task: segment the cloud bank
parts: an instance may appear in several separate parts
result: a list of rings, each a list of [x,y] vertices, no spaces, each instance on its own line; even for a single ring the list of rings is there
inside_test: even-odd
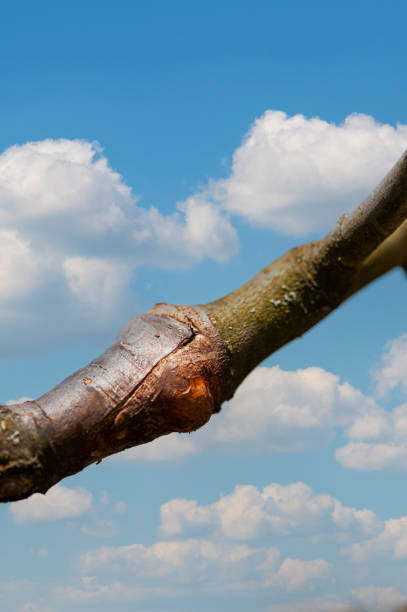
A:
[[[190,591],[218,596],[227,593],[229,597],[249,597],[251,593],[272,594],[273,605],[263,608],[270,612],[281,610],[302,612],[335,610],[345,612],[367,605],[369,609],[388,612],[407,600],[399,581],[403,577],[393,563],[392,582],[387,586],[373,585],[375,578],[391,559],[402,564],[407,556],[405,517],[382,521],[370,510],[347,506],[331,495],[318,493],[303,482],[287,484],[272,483],[260,488],[250,485],[237,485],[233,491],[208,504],[200,504],[197,500],[177,498],[170,500],[161,506],[161,538],[150,544],[134,543],[116,546],[104,546],[82,552],[78,562],[84,581],[81,588],[66,587],[59,590],[68,597],[80,601],[99,600],[104,588],[107,594],[116,589],[119,598],[125,599],[129,590],[143,588],[151,599],[175,596],[181,591],[186,598]],[[348,593],[341,592],[342,578],[346,574]],[[380,605],[373,606],[375,596]],[[153,592],[157,587],[163,592]]]
[[[187,610],[191,597],[227,598],[231,602],[258,599],[264,612],[298,612],[325,611],[350,612],[364,606],[370,611],[392,612],[407,600],[404,587],[404,567],[407,556],[407,516],[381,520],[371,509],[348,506],[330,494],[319,493],[303,482],[284,484],[274,482],[261,487],[239,483],[229,494],[222,494],[210,503],[199,503],[196,499],[174,498],[160,506],[160,537],[148,543],[118,541],[118,545],[104,546],[83,550],[77,558],[74,581],[53,585],[42,599],[52,605],[67,601],[86,610],[96,603],[112,602],[157,606],[177,601],[181,594]],[[74,525],[88,537],[88,528],[108,521],[95,514],[90,493],[82,489],[71,490],[57,485],[47,494],[11,504],[12,517],[18,524],[46,520],[76,518]],[[115,501],[105,489],[94,502],[98,508],[117,513]],[[18,591],[35,605],[39,595],[39,585],[20,585]],[[14,583],[2,584],[5,592],[15,589]],[[376,583],[377,574],[381,576],[381,583]]]

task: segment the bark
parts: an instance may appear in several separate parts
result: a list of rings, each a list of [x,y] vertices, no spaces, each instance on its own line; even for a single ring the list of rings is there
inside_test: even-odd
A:
[[[75,373],[37,400],[0,408],[0,501],[11,501],[20,499],[38,491],[43,493],[62,478],[80,471],[89,464],[129,447],[149,442],[158,437],[173,432],[189,432],[201,427],[220,406],[224,393],[223,388],[227,370],[226,355],[215,330],[204,312],[187,307],[172,307],[172,317],[161,314],[159,305],[154,313],[148,313],[132,319],[121,332],[117,340],[103,355]]]
[[[45,492],[56,482],[107,456],[129,447],[149,442],[158,437],[173,432],[190,432],[204,425],[225,400],[230,399],[237,387],[252,369],[274,351],[311,328],[351,295],[394,267],[407,265],[407,156],[405,154],[389,173],[379,187],[350,215],[343,217],[325,238],[293,249],[268,266],[246,284],[217,301],[192,307],[158,304],[149,312],[130,321],[122,331],[115,343],[101,356],[37,400],[0,408],[0,502],[25,498],[35,492]]]

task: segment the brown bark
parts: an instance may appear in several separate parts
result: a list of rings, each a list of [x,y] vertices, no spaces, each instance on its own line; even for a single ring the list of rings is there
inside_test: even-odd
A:
[[[103,355],[69,377],[56,387],[37,400],[0,408],[0,501],[11,501],[26,497],[36,491],[43,492],[62,478],[80,471],[89,464],[134,445],[146,443],[160,436],[173,432],[190,432],[202,426],[214,412],[220,409],[228,367],[227,357],[216,332],[204,312],[187,307],[171,307],[158,304],[152,312],[135,318],[129,322],[120,334],[117,341]]]

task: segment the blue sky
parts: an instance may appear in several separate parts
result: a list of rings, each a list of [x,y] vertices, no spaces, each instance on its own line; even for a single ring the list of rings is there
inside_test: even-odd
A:
[[[323,235],[341,214],[355,207],[407,147],[405,2],[351,2],[193,2],[15,2],[3,6],[0,27],[1,120],[0,177],[1,400],[37,397],[104,350],[128,318],[149,309],[156,301],[194,304],[213,300],[238,286],[290,247]],[[404,490],[407,462],[407,331],[405,322],[406,278],[397,270],[353,298],[307,335],[277,352],[247,379],[232,401],[199,433],[168,438],[110,459],[62,482],[45,496],[2,506],[1,609],[19,612],[157,611],[222,610],[269,612],[346,612],[353,608],[387,612],[406,600],[407,498]]]

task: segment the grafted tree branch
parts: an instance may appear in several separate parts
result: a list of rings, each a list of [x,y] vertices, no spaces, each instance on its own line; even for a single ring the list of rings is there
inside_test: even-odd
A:
[[[237,387],[252,369],[274,351],[311,328],[351,295],[395,266],[407,266],[407,154],[405,154],[371,195],[350,215],[343,217],[324,239],[292,249],[234,292],[214,302],[193,307],[158,304],[149,312],[130,321],[113,345],[100,357],[37,400],[0,408],[0,502],[21,499],[37,491],[43,492],[60,480],[107,456],[132,446],[149,442],[158,437],[173,432],[189,432],[201,427],[233,394]]]

